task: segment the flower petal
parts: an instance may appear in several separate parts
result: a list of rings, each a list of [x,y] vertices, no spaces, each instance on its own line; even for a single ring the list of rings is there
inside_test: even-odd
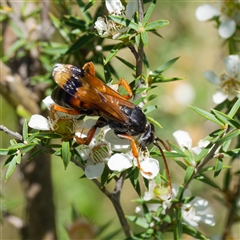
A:
[[[203,73],[205,74],[203,74],[206,79],[211,83],[216,85],[220,85],[221,82],[219,78],[213,71],[208,70]]]
[[[120,172],[131,167],[132,167],[132,157],[128,154],[120,154],[116,153],[109,159],[108,163],[107,163],[109,168],[114,171],[118,171]]]
[[[217,104],[219,104],[225,101],[228,97],[229,96],[221,92],[218,92],[214,94],[213,97],[213,102]]]
[[[102,162],[100,163],[98,163],[94,165],[87,165],[85,169],[85,174],[88,179],[92,179],[97,178],[100,176],[101,176],[102,173],[104,169],[105,164]]]
[[[185,146],[187,149],[191,149],[192,144],[192,140],[188,132],[182,130],[178,130],[173,133],[173,135],[179,146],[183,149]]]
[[[120,0],[106,0],[105,5],[106,3],[106,7],[109,13],[112,14],[120,15],[122,13],[123,7],[123,6]]]
[[[236,29],[236,22],[232,19],[228,19],[226,20],[220,24],[219,28],[218,29],[219,36],[225,39],[229,38],[230,37],[235,33]]]
[[[42,130],[45,131],[49,131],[51,129],[48,119],[47,119],[44,117],[40,115],[36,114],[34,115],[32,115],[30,120],[28,124],[28,126],[34,129]]]
[[[239,57],[238,55],[229,55],[229,56],[223,59],[224,64],[227,72],[231,77],[234,77],[238,75],[239,73],[239,69],[240,71],[239,66],[240,62]]]
[[[195,12],[196,18],[200,21],[204,21],[212,19],[215,16],[219,16],[221,14],[220,11],[211,5],[207,4],[206,4],[199,6],[196,10],[196,14]]]
[[[128,3],[126,7],[126,18],[130,20],[131,20],[135,12],[137,11],[138,7],[138,2],[135,0],[132,0],[128,1]]]
[[[141,162],[141,167],[140,171],[143,177],[147,178],[148,179],[152,179],[156,177],[159,172],[160,169],[158,160],[152,158],[149,158],[145,159],[145,160]],[[152,174],[149,174],[150,173]]]
[[[52,96],[47,96],[46,98],[42,100],[46,107],[50,110],[51,107],[54,103],[55,105],[55,103],[51,97]]]

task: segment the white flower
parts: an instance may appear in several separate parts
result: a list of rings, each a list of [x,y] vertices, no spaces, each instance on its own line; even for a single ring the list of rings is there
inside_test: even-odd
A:
[[[55,103],[50,96],[47,96],[43,101],[43,102],[50,111],[50,115],[49,118],[46,118],[41,115],[38,114],[32,115],[30,120],[28,124],[30,128],[46,131],[53,131],[59,134],[63,135],[67,135],[75,133],[76,128],[77,129],[78,125],[80,122],[76,120],[81,116],[79,115],[73,115],[51,110],[51,106]]]
[[[172,194],[170,199],[169,196],[169,188],[165,186],[159,186],[155,180],[154,179],[150,180],[149,181],[148,192],[147,190],[144,194],[143,200],[148,201],[152,199],[159,199],[160,201],[159,203],[153,204],[148,204],[147,205],[149,209],[150,210],[151,208],[152,212],[154,207],[156,212],[158,210],[156,209],[160,206],[162,206],[163,210],[162,209],[162,214],[165,214],[167,209],[171,208],[172,202],[171,200],[175,198],[177,196],[178,190],[178,185],[174,184],[173,183],[172,190]],[[183,198],[185,198],[191,195],[190,191],[188,190],[186,190],[183,195]],[[149,206],[150,205],[150,209]]]
[[[227,74],[226,72],[219,77],[213,72],[209,70],[205,71],[204,74],[205,78],[210,82],[214,84],[219,86],[219,91],[215,94],[213,96],[213,101],[217,104],[221,103],[227,99],[231,102],[235,97],[239,98],[240,94],[236,91],[240,91],[240,63],[239,56],[237,55],[229,55],[229,56],[223,59],[223,60]]]
[[[182,216],[185,223],[190,225],[194,227],[198,227],[198,224],[200,221],[208,225],[213,226],[215,225],[215,222],[213,214],[211,213],[211,209],[207,200],[205,200],[199,197],[195,197],[191,202],[182,206]]]
[[[36,129],[46,131],[50,131],[51,129],[51,125],[48,119],[44,117],[43,116],[38,114],[33,114],[35,115],[32,115],[30,120],[28,124],[28,126],[34,129]]]
[[[180,147],[184,152],[187,151],[190,153],[194,153],[192,154],[187,154],[187,157],[184,159],[188,161],[188,163],[195,167],[196,167],[196,163],[194,157],[195,156],[197,156],[202,150],[204,148],[211,142],[207,141],[201,140],[197,143],[199,144],[195,147],[192,147],[192,140],[188,132],[182,130],[178,130],[173,133],[173,135],[175,139]]]
[[[109,159],[112,153],[110,145],[104,138],[105,130],[105,128],[100,129],[102,130],[97,129],[89,145],[80,145],[77,149],[81,157],[85,162],[86,160],[85,174],[87,178],[92,179],[100,177],[103,172],[105,165],[105,164]],[[76,136],[79,138],[85,138],[90,128],[95,125],[96,121],[92,119],[88,119],[80,126],[81,132],[76,132]]]
[[[182,212],[182,216],[185,223],[195,227],[197,227],[200,221],[211,226],[215,225],[214,217],[209,206],[208,201],[205,200],[199,197],[195,197],[192,201],[186,204],[182,204],[181,208]],[[150,180],[152,181],[149,181],[149,190],[147,196],[151,190],[152,191],[151,198],[148,196],[146,200],[146,192],[144,198],[145,201],[153,199],[160,199],[159,203],[149,204],[147,203],[148,210],[153,213],[157,211],[160,206],[163,208],[162,213],[162,214],[166,214],[166,210],[170,208],[172,204],[171,200],[169,199],[162,199],[157,195],[156,194],[156,187],[159,187],[154,180]],[[178,188],[176,184],[173,184],[173,188],[172,195],[174,199],[177,196],[178,192]],[[190,191],[186,190],[183,195],[183,198],[190,197],[191,195]],[[138,206],[135,211],[139,214],[142,214],[142,208]],[[155,186],[154,188],[152,187]]]
[[[108,166],[111,170],[120,172],[134,166],[137,166],[136,160],[134,158],[131,151],[127,153],[115,154],[110,158],[108,162]],[[144,156],[140,154],[139,158],[140,164],[140,171],[143,177],[144,177],[148,179],[152,179],[158,175],[160,169],[158,160],[151,158],[148,156]]]
[[[118,24],[111,20],[105,19],[107,18],[98,17],[94,27],[95,27],[101,37],[111,37],[114,39],[118,39],[123,33],[127,32],[129,28],[123,26]],[[137,1],[133,0],[128,3],[126,7],[126,11],[120,0],[106,0],[105,4],[108,11],[110,15],[115,15],[124,16],[128,19],[131,20],[137,9],[138,8]]]
[[[226,39],[230,37],[235,33],[236,29],[236,21],[233,19],[223,14],[217,9],[211,5],[207,4],[205,4],[200,6],[199,6],[196,11],[196,18],[200,21],[205,21],[210,20],[215,17],[219,17],[220,23],[218,30],[219,36],[225,39]]]

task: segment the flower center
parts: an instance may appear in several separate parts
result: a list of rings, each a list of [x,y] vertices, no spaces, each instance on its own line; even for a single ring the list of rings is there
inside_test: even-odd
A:
[[[229,79],[223,82],[221,88],[222,86],[222,92],[227,95],[237,95],[237,92],[235,92],[240,90],[240,81],[238,81],[234,78],[229,78]]]
[[[89,157],[94,163],[98,163],[103,161],[104,159],[109,157],[110,156],[109,149],[107,145],[108,144],[103,143],[93,147],[89,155]]]

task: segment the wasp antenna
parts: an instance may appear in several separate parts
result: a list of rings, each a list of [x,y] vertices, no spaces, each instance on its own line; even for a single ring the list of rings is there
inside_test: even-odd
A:
[[[172,183],[170,175],[170,173],[166,158],[164,153],[162,149],[158,143],[157,141],[159,141],[166,149],[167,151],[168,149],[168,148],[166,144],[165,144],[163,140],[162,140],[157,137],[156,137],[153,143],[156,147],[158,147],[159,150],[162,156],[164,163],[168,179],[169,183],[170,191],[168,200],[169,199],[171,199],[172,195]]]

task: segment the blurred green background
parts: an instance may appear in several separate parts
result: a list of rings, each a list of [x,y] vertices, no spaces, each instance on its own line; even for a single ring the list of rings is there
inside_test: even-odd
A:
[[[223,40],[219,38],[217,31],[212,22],[199,22],[195,17],[195,9],[204,2],[196,1],[158,1],[152,20],[165,19],[170,21],[170,25],[157,31],[164,37],[161,39],[152,34],[148,45],[145,51],[150,63],[150,67],[154,69],[171,59],[180,56],[180,58],[170,69],[165,72],[165,77],[184,77],[186,80],[161,84],[151,92],[159,96],[154,102],[159,108],[150,115],[160,122],[163,128],[157,130],[157,134],[161,139],[173,142],[172,132],[180,129],[188,131],[193,140],[193,146],[197,145],[198,141],[214,130],[216,126],[206,121],[190,109],[188,105],[196,106],[207,111],[215,106],[212,100],[212,95],[216,92],[216,87],[207,82],[203,76],[203,72],[208,69],[214,71],[219,75],[224,72],[224,67],[221,59],[228,55],[228,50],[223,45]],[[99,191],[91,181],[79,178],[83,173],[72,162],[65,171],[60,158],[52,157],[52,176],[57,219],[58,239],[68,239],[65,227],[71,223],[71,208],[73,204],[81,214],[92,220],[93,224],[103,226],[106,222],[111,221],[110,229],[106,229],[106,233],[120,228],[115,211],[109,200]],[[220,193],[198,181],[193,181],[190,187],[191,194],[203,197],[209,201],[215,214],[216,225],[212,227],[200,224],[200,230],[209,236],[219,236],[225,224],[226,209],[213,198]],[[4,183],[5,168],[1,172],[1,179],[2,205],[21,218],[23,213],[24,201],[18,171],[15,171],[8,181]],[[0,122],[12,130],[17,130],[16,111],[0,96],[1,111]],[[132,201],[137,195],[127,180],[124,185],[121,200],[126,214],[133,215],[136,205]],[[18,233],[6,220],[1,226],[1,239],[19,239]],[[184,172],[170,159],[169,164],[172,179],[174,183],[182,183]],[[117,59],[113,59],[112,63],[120,76],[130,81],[133,79],[131,72],[121,63]],[[120,51],[118,55],[134,63],[134,59],[128,48]],[[0,131],[1,148],[8,147],[11,138]],[[239,226],[235,226],[236,239],[240,239]],[[222,174],[215,180],[221,186]],[[124,235],[120,233],[116,239],[123,239]],[[5,159],[1,157],[1,165]],[[166,234],[166,239],[170,239]]]

